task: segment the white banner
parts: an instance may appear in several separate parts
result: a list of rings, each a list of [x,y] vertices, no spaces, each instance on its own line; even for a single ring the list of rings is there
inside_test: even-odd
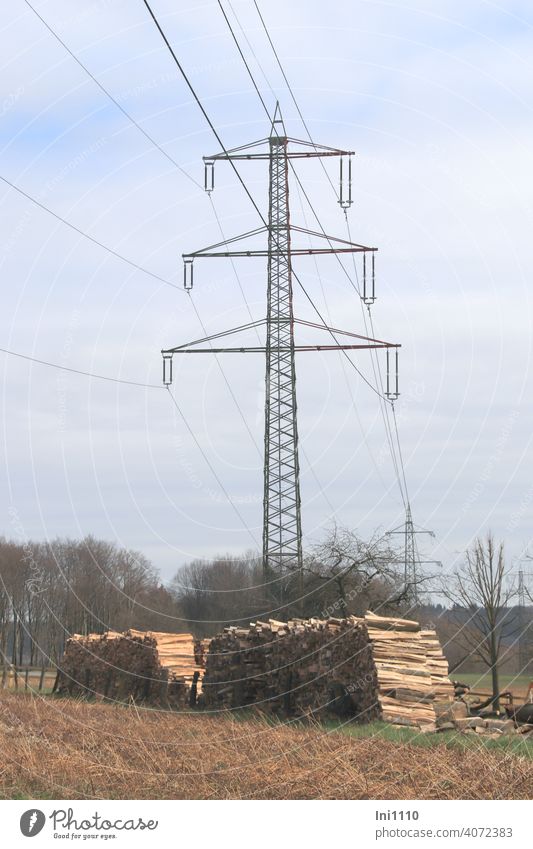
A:
[[[523,848],[531,846],[532,801],[409,801],[405,802],[385,801],[38,801],[5,801],[0,803],[2,816],[2,845],[7,847],[32,846],[86,845],[126,847],[171,847],[235,849],[245,846],[262,849],[308,846],[377,847],[450,847],[455,846],[518,847]]]

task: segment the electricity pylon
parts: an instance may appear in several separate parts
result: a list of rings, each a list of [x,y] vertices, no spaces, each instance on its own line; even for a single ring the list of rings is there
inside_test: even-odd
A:
[[[416,543],[416,535],[423,534],[428,535],[434,538],[435,534],[433,531],[419,528],[414,525],[410,503],[407,502],[404,524],[388,532],[387,535],[392,535],[401,534],[404,538],[404,555],[403,559],[404,571],[404,585],[405,591],[409,593],[414,604],[418,604],[419,599],[418,586],[420,580],[419,573],[419,567],[424,564],[432,563],[436,565],[442,565],[440,561],[432,560],[421,560],[418,554]]]
[[[206,353],[264,353],[266,357],[264,460],[263,532],[263,564],[265,581],[270,582],[302,568],[302,533],[299,470],[295,356],[296,352],[353,350],[375,348],[396,349],[395,364],[391,370],[387,355],[387,390],[390,398],[398,397],[398,345],[296,318],[293,305],[293,257],[318,254],[363,253],[363,296],[368,303],[374,300],[375,263],[374,256],[376,249],[295,226],[291,223],[289,197],[289,160],[328,157],[341,157],[339,203],[344,210],[351,205],[351,152],[290,138],[286,134],[278,103],[268,138],[205,157],[205,190],[210,193],[214,188],[214,167],[216,161],[269,161],[269,203],[268,222],[262,227],[183,256],[185,289],[190,291],[193,286],[194,261],[205,257],[267,257],[267,305],[265,318],[163,351],[163,381],[168,386],[172,381],[172,357],[177,354]],[[261,327],[265,329],[265,345],[251,346],[215,347],[213,341]],[[328,344],[296,344],[295,333],[296,326],[326,332],[331,336]],[[328,244],[318,247],[294,247],[292,237],[295,233],[326,240]],[[255,239],[262,234],[267,234],[267,245],[258,249],[235,244]],[[339,342],[337,336],[351,337],[349,343]],[[366,253],[372,258],[367,272]]]

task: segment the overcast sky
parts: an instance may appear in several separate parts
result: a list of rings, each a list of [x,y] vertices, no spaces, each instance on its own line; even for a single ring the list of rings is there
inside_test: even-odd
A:
[[[533,479],[531,335],[533,7],[525,0],[408,0],[341,0],[332,6],[312,0],[260,3],[282,62],[315,142],[354,149],[354,205],[348,216],[354,241],[378,246],[375,335],[401,344],[401,396],[396,408],[413,516],[418,524],[435,531],[437,540],[419,538],[422,551],[451,567],[474,536],[490,528],[506,541],[509,557],[520,556],[532,535]],[[203,356],[176,362],[174,394],[191,428],[231,499],[229,503],[164,389],[120,385],[58,371],[2,354],[2,532],[9,537],[49,538],[93,534],[145,552],[167,579],[187,559],[257,547],[261,540],[264,364],[261,355],[228,355],[219,361]],[[203,183],[202,157],[219,147],[141,2],[32,0],[39,13],[114,97],[194,180],[190,179],[143,136],[74,61],[23,0],[1,1],[1,175],[123,256],[181,287],[181,255],[221,239],[211,202],[194,181]],[[0,347],[82,370],[158,386],[161,382],[161,350],[199,337],[250,320],[243,293],[255,320],[265,316],[266,274],[264,259],[208,260],[196,264],[193,298],[110,256],[3,184],[0,188],[2,292]],[[377,397],[336,353],[301,354],[297,366],[305,544],[320,540],[333,519],[366,534],[402,523],[403,509]],[[227,148],[268,135],[266,117],[216,3],[154,0],[154,9]],[[306,137],[251,0],[232,0],[235,27],[270,110],[278,96],[290,136]],[[365,333],[359,298],[333,257],[293,263],[317,304],[335,327]],[[213,202],[226,238],[259,226],[257,215],[227,165],[217,169]],[[346,238],[346,223],[324,174],[316,163],[302,162],[297,169],[327,232]],[[241,169],[260,208],[267,210],[267,168],[244,163]],[[292,185],[292,223],[312,227],[316,222]],[[296,315],[314,318],[300,290],[295,288]],[[370,357],[362,351],[353,360],[372,379]],[[337,165],[326,163],[334,182]]]

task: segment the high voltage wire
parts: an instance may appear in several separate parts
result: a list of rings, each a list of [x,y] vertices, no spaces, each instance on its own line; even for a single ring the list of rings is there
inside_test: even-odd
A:
[[[73,59],[122,113],[146,138],[151,144],[155,147],[189,180],[198,188],[202,188],[200,184],[168,153],[161,146],[133,117],[108,90],[92,73],[88,68],[75,54],[28,0],[23,0],[26,4],[33,12],[52,35],[63,47]]]
[[[386,433],[397,478],[403,502],[405,506],[409,501],[405,471],[395,412],[393,403],[391,404],[396,438],[401,469],[401,479],[396,456],[396,452],[392,438],[392,432],[388,418],[388,405],[380,396],[380,406],[385,426]],[[310,142],[314,143],[309,129],[282,64],[275,46],[269,32],[268,28],[258,5],[257,0],[253,0],[254,4],[279,67]],[[383,396],[383,381],[380,367],[377,352],[370,351],[372,366],[376,383],[381,389],[380,395]],[[325,231],[305,189],[302,185],[293,167],[293,172],[322,232],[325,236]],[[348,280],[359,296],[361,295],[358,285],[351,278],[340,256],[334,254]],[[321,165],[335,195],[337,194],[324,164],[320,159]],[[349,241],[351,241],[351,235],[348,216],[345,215]],[[374,334],[372,316],[369,308],[369,318],[372,336]],[[355,258],[352,254],[355,275],[357,281],[357,269],[355,263]],[[366,328],[366,318],[364,309],[362,309],[364,323]],[[377,374],[380,378],[378,383]]]
[[[303,125],[310,139],[311,143],[313,143],[309,129],[305,120],[283,67],[276,49],[256,0],[253,1],[267,38],[274,54],[283,77]],[[323,162],[320,159],[320,163],[329,182],[336,196],[336,192],[328,172]]]
[[[314,144],[313,138],[295,95],[258,4],[257,0],[253,0],[255,7],[267,38],[294,104],[310,142]],[[388,414],[388,408],[386,402],[380,400],[385,428],[391,451],[393,463],[397,469],[397,463]],[[409,501],[402,455],[395,415],[393,415],[405,493],[405,498],[402,489],[402,484],[398,470],[396,472],[404,504]],[[371,360],[376,384],[381,386],[381,395],[383,395],[383,381],[377,353],[370,351]],[[323,234],[327,237],[321,222],[305,189],[300,180],[295,168],[292,167],[293,172],[308,204]],[[334,254],[348,280],[359,296],[361,295],[357,282],[354,282],[348,272],[340,255]],[[337,193],[324,163],[320,159],[320,164],[336,197]],[[243,57],[246,68],[257,91],[253,75],[246,61]],[[351,241],[351,233],[347,214],[345,215],[349,241]],[[374,333],[371,312],[369,308],[369,316],[372,335]],[[355,276],[357,281],[357,270],[354,256],[352,255]],[[231,33],[236,43],[237,40],[229,22],[228,23]],[[238,16],[228,0],[231,10],[238,21]],[[362,309],[364,323],[366,329],[366,318],[364,309]],[[255,58],[255,54],[247,38],[246,39]],[[376,367],[379,377],[379,385],[376,372]],[[393,411],[395,406],[391,404]],[[240,30],[244,33],[241,25]],[[238,49],[242,56],[242,51]]]
[[[241,407],[232,389],[225,372],[220,362],[219,356],[215,354],[215,360],[220,370],[229,392],[238,410],[247,432],[250,437],[255,448],[259,456],[262,456],[256,440],[247,422]],[[197,309],[195,302],[189,292],[189,296],[195,313],[206,337],[208,337],[208,333]],[[213,348],[211,341],[209,341],[210,348]]]
[[[202,188],[201,184],[197,181],[168,153],[161,146],[132,116],[100,81],[96,78],[85,64],[75,54],[53,28],[40,14],[29,1],[25,0],[26,4],[34,13],[52,35],[99,88],[120,111],[145,137],[154,147],[198,188]],[[241,407],[233,391],[224,369],[218,357],[216,357],[218,367],[234,403],[244,424],[245,428],[253,443],[256,450],[260,454],[259,447],[247,422]],[[239,287],[249,315],[253,319],[251,311],[243,288],[232,259],[232,264]],[[209,197],[213,212],[223,239],[225,238],[222,226],[213,201],[211,197]],[[202,328],[207,336],[204,325],[196,305],[191,296],[191,301],[195,313]],[[311,473],[317,481],[316,474],[308,458],[307,459]],[[322,490],[328,505],[333,509],[326,494]],[[181,287],[175,286],[181,291]]]
[[[267,115],[270,119],[270,114],[262,95],[259,89],[236,36],[230,22],[222,5],[221,0],[217,0],[220,9],[232,36],[235,44],[243,62],[247,70],[253,85]],[[236,13],[232,10],[234,15]]]
[[[75,55],[29,2],[25,0],[28,6],[69,54],[133,125],[137,127],[143,134],[172,164],[198,187],[200,187],[199,183],[180,166],[138,123],[94,76],[89,70]],[[134,268],[143,272],[165,284],[182,291],[180,287],[128,259],[99,241],[54,212],[20,188],[5,178],[0,177],[3,181],[28,199],[66,225],[87,239]],[[144,1],[145,5],[154,21],[159,31],[197,103],[224,152],[227,152],[216,130],[188,79],[186,75],[148,2]],[[5,352],[25,359],[29,359],[41,364],[101,379],[149,388],[163,388],[153,384],[145,384],[108,377],[65,367],[5,350]],[[256,84],[252,74],[225,13],[219,0],[219,5],[229,27],[244,63],[253,82],[254,86],[266,112],[270,116],[263,98]],[[236,175],[262,221],[266,224],[262,214],[235,165],[231,162]],[[298,283],[325,327],[327,327],[326,322],[299,279],[295,274]],[[373,391],[381,397],[379,392],[366,378],[353,362],[346,352],[343,352],[351,365]],[[237,405],[248,432],[250,432],[241,410],[224,373],[223,373],[226,383],[234,401]],[[282,68],[283,74],[307,132],[309,132],[295,99],[285,74]],[[251,317],[251,312],[239,279],[236,270],[234,270],[248,311]],[[317,220],[319,220],[299,179],[296,174],[300,186]],[[224,238],[221,225],[213,203],[210,198],[219,228]],[[193,307],[202,326],[202,322],[196,307],[193,302]],[[341,262],[342,267],[351,282],[350,278]],[[337,341],[335,335],[330,331],[333,338]],[[255,4],[261,19],[262,17],[256,4]],[[275,49],[269,37],[273,49],[276,53]],[[277,53],[276,57],[281,67]],[[323,490],[324,497],[328,498]]]
[[[178,164],[121,105],[78,58],[45,20],[29,2],[25,0],[27,5],[41,21],[46,28],[98,87],[121,112],[145,137],[157,149],[182,173],[201,189],[201,185]],[[6,178],[0,177],[6,184],[40,208],[80,235],[137,270],[141,271],[165,284],[182,291],[181,287],[176,285],[120,254],[52,210],[43,203]],[[149,384],[112,377],[69,367],[6,349],[0,349],[3,353],[47,367],[106,381],[140,387],[162,389],[161,385]],[[193,437],[203,457],[233,508],[246,528],[255,544],[257,543],[238,510],[233,503],[196,438],[183,413],[173,397],[173,401],[189,432]],[[258,447],[243,414],[222,367],[219,363],[226,384],[255,446]],[[311,471],[331,509],[333,508],[317,477],[310,461],[306,457]],[[251,312],[235,268],[237,281],[250,316]],[[211,197],[210,199],[214,214],[223,237],[222,227]],[[196,306],[192,300],[193,308],[204,331],[204,326]]]
[[[379,478],[386,488],[385,484],[361,423],[355,401],[342,356],[340,351],[339,356],[345,380],[353,407],[362,435]],[[272,120],[269,111],[259,90],[256,81],[240,46],[237,38],[220,1],[218,0],[219,6],[223,14],[233,39],[237,47],[253,85],[260,99],[268,118]],[[292,172],[296,179],[305,227],[307,224],[300,193],[303,194],[324,236],[332,248],[331,240],[326,233],[294,166],[291,160],[290,165]],[[243,37],[247,44],[272,95],[276,97],[274,90],[242,26],[230,0],[227,4],[233,13]],[[301,112],[289,82],[284,72],[261,14],[260,16],[264,27],[281,69],[294,102],[311,143],[316,148],[308,127]],[[323,296],[327,315],[330,320],[330,315],[320,270],[315,255],[314,264]],[[339,255],[335,253],[336,258],[352,286],[360,297],[360,291],[349,275]],[[322,159],[320,159],[320,164],[337,198],[336,192]],[[385,429],[390,448],[392,444],[387,428],[387,422],[385,421]],[[373,353],[377,360],[377,354],[371,351],[371,361],[374,367]],[[331,505],[324,491],[322,491],[330,507]],[[363,309],[363,318],[366,326],[366,319]],[[386,402],[380,399],[380,405]],[[355,270],[355,259],[352,255]],[[383,384],[380,385],[383,393]],[[393,465],[395,459],[393,454]]]
[[[155,148],[197,187],[201,189],[201,185],[169,154],[161,146],[131,115],[116,99],[111,93],[92,73],[89,69],[74,53],[57,33],[28,0],[24,1],[50,33],[106,96]],[[236,407],[248,433],[256,449],[260,453],[259,448],[247,422],[221,363],[217,357],[217,363],[232,399]],[[48,366],[106,380],[114,380],[135,385],[145,385],[129,381],[122,381],[112,378],[60,366],[6,350],[5,352]],[[65,219],[59,218],[62,222],[84,236],[140,270],[145,270],[110,249],[73,225]],[[241,294],[251,319],[253,318],[247,299],[235,266],[232,259],[232,265]],[[311,473],[317,482],[328,505],[333,510],[332,506],[318,479],[311,463],[304,450],[302,449],[308,463]],[[212,198],[209,198],[214,216],[223,239],[225,239],[223,229]],[[55,217],[60,218],[56,214],[11,183],[10,185],[20,191],[26,197],[36,203]],[[197,307],[191,296],[191,301],[194,311],[203,330],[206,331]],[[161,279],[183,292],[181,287]],[[156,385],[150,385],[150,388],[164,388]]]
[[[111,382],[130,385],[145,388],[162,389],[163,387],[159,384],[150,384],[118,378],[103,375],[69,367],[49,361],[42,360],[35,357],[10,350],[4,348],[0,348],[0,352],[18,358],[33,362],[37,364],[64,371]]]
[[[161,147],[158,143],[121,105],[106,87],[102,85],[89,69],[74,53],[52,27],[39,13],[29,1],[24,1],[40,20],[46,28],[106,96],[121,112],[146,138],[154,147],[198,188],[202,188],[201,184],[194,179],[186,170],[182,168],[176,160]],[[217,357],[217,363],[232,399],[236,407],[248,433],[258,452],[259,450],[257,444],[229,382],[222,365]],[[220,231],[224,240],[223,229],[214,204],[210,196],[212,209]],[[191,302],[199,322],[206,335],[205,327],[196,306],[191,297]],[[243,289],[238,276],[237,281],[251,317],[251,312]],[[182,291],[181,287],[176,287]]]
[[[211,120],[170,43],[148,1],[143,0],[144,4],[188,87],[225,155],[228,156],[228,152],[216,128]],[[264,226],[268,228],[268,224],[235,164],[230,157],[228,160],[238,180],[253,206]],[[337,344],[339,344],[338,340],[334,333],[328,326],[297,274],[293,270],[293,276],[306,296],[321,322]],[[343,351],[350,364],[372,391],[379,395],[379,390],[372,385],[351,359],[346,351]]]
[[[398,481],[400,491],[405,507],[409,501],[404,466],[395,414],[393,417],[396,439],[398,446],[405,496],[402,486],[390,423],[388,416],[388,405],[384,398],[383,380],[377,352],[369,351],[376,385],[381,388],[380,406],[390,450]],[[263,16],[258,5],[257,0],[253,0],[257,12],[267,38],[304,128],[311,143],[314,144],[312,136],[280,59]],[[328,238],[306,191],[293,167],[293,172],[322,233]],[[337,260],[349,282],[360,297],[361,295],[358,284],[352,280],[341,257],[335,254]],[[337,194],[324,163],[320,159],[320,164],[335,195]],[[352,241],[348,217],[345,212],[346,225],[349,240]],[[372,316],[369,308],[369,318],[372,336],[374,334]],[[352,259],[355,277],[357,282],[357,269],[354,255]],[[364,309],[361,304],[363,319],[366,333],[367,322]],[[248,73],[252,76],[251,72],[247,66]],[[394,406],[392,402],[391,406],[394,413]]]
[[[270,113],[260,92],[252,72],[239,44],[238,40],[226,14],[222,5],[221,0],[218,0],[218,4],[221,10],[234,41],[255,89],[261,101],[262,105],[269,120],[272,120]],[[317,149],[310,132],[280,61],[277,52],[268,32],[264,21],[256,2],[255,4],[260,18],[285,80],[310,141],[312,145]],[[320,228],[322,233],[332,248],[331,241],[325,230],[292,162],[291,161],[290,167],[305,198]],[[370,383],[355,365],[345,350],[343,353],[353,367],[373,391],[380,395],[379,391]],[[360,296],[360,292],[356,284],[352,280],[341,259],[337,253],[335,256],[350,283]],[[293,272],[294,276],[323,323],[327,327],[326,323],[315,306],[312,300],[304,288],[297,275]],[[336,197],[336,193],[324,163],[320,159],[320,163],[329,180]],[[229,4],[238,22],[238,16],[229,2]],[[239,22],[240,29],[244,33],[242,27]],[[255,53],[251,49],[255,59]],[[266,223],[263,218],[263,223]]]
[[[66,219],[64,218],[27,192],[5,177],[0,174],[0,180],[24,197],[72,230],[91,242],[135,269],[140,271],[158,281],[179,291],[183,291],[181,287],[142,266],[134,261],[129,259],[103,243]]]
[[[29,0],[25,0],[26,4],[35,14],[51,34],[62,46],[74,60],[93,81],[106,96],[121,112],[146,138],[155,148],[198,188],[203,188],[186,170],[182,168],[176,160],[162,148],[160,144],[127,112],[106,87],[102,85],[89,69],[74,53],[46,20],[42,17]],[[222,366],[217,357],[217,363],[228,389],[249,434],[257,450],[259,449],[251,431],[245,419],[241,408],[235,396]],[[222,236],[224,238],[222,227],[213,202],[210,198],[213,211]],[[205,333],[205,328],[197,308],[191,297],[191,302],[199,322]],[[250,313],[246,297],[238,279],[244,300]],[[181,287],[174,286],[182,291]]]
[[[144,4],[182,76],[193,97],[209,126],[212,132],[225,154],[229,153],[228,152],[221,138],[203,105],[178,58],[156,16],[147,0],[143,0]],[[232,167],[241,185],[264,225],[268,226],[258,206],[233,161],[229,160]]]
[[[254,535],[248,526],[241,513],[224,486],[207,455],[204,451],[196,435],[184,415],[169,386],[167,386],[168,394],[171,399],[173,404],[181,418],[185,426],[218,484],[225,496],[228,502],[238,517],[241,523],[253,541],[254,545],[258,546],[258,542]]]
[[[388,413],[387,403],[383,396],[383,381],[376,352],[370,351],[371,359],[377,391],[357,368],[347,353],[343,352],[349,361],[365,381],[378,395],[380,402],[380,407],[384,422],[386,435],[403,503],[406,505],[409,501],[408,497],[406,479],[395,414],[393,418],[399,455],[399,463],[396,454]],[[310,141],[314,145],[312,136],[295,96],[256,0],[253,0],[268,40],[306,132]],[[269,119],[270,113],[261,94],[249,65],[238,42],[237,38],[220,0],[217,1],[257,94]],[[331,244],[314,207],[292,163],[290,163],[292,171],[303,194],[323,234]],[[348,280],[360,297],[360,290],[349,274],[341,258],[334,254]],[[319,161],[336,196],[336,192],[323,162]],[[243,34],[244,32],[234,8],[229,4]],[[304,291],[306,295],[325,325],[324,320],[314,305],[309,295]],[[350,242],[351,238],[348,220],[346,215],[346,221]],[[254,57],[258,61],[248,39],[246,39]],[[363,310],[363,318],[366,329],[366,317]],[[352,257],[356,276],[355,257]],[[262,73],[271,89],[265,74],[261,67]],[[400,477],[399,464],[401,468]],[[370,320],[372,325],[371,313]]]
[[[222,140],[187,75],[148,1],[143,0],[144,4],[188,87],[210,128],[223,151],[227,155],[227,150]],[[265,227],[268,227],[266,220],[233,161],[229,159],[230,164],[241,185]],[[338,341],[335,335],[329,328],[323,317],[297,275],[293,272],[300,287],[324,326],[336,342]],[[372,385],[351,359],[346,351],[342,351],[350,364],[372,391],[379,395],[379,391]],[[268,110],[256,85],[256,90],[269,117]],[[324,491],[321,487],[323,493],[330,507],[332,506]],[[317,479],[311,463],[309,464],[316,481]],[[250,317],[251,313],[248,306]]]

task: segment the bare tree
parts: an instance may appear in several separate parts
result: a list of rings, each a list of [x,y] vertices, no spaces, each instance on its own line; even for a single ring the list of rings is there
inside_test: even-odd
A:
[[[515,613],[512,603],[517,591],[505,561],[503,543],[496,544],[493,535],[489,532],[485,539],[478,538],[467,551],[465,563],[448,578],[443,587],[444,594],[454,605],[461,627],[456,635],[457,642],[464,645],[469,657],[478,657],[491,672],[494,709],[499,710],[499,666],[505,639],[510,637],[516,632]]]
[[[307,575],[306,588],[308,598],[312,599],[317,614],[343,617],[350,614],[362,614],[367,609],[382,609],[397,610],[404,598],[405,591],[398,568],[398,556],[386,537],[376,534],[369,540],[364,540],[350,529],[340,528],[335,525],[324,541],[318,545],[305,560],[304,568]]]

